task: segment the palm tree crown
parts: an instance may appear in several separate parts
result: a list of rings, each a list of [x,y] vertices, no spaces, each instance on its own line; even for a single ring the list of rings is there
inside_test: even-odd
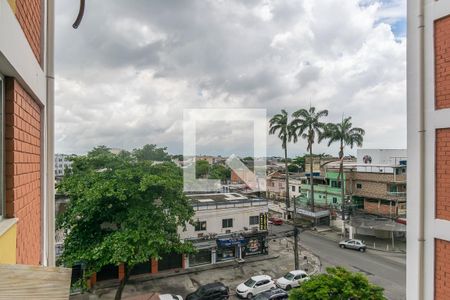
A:
[[[343,152],[343,148],[346,146],[350,146],[352,149],[355,145],[362,148],[363,138],[365,134],[364,129],[357,127],[352,127],[351,117],[346,117],[348,118],[343,118],[341,122],[336,124],[332,123],[327,124],[325,130],[320,139],[328,138],[328,146],[335,142],[340,142],[340,150],[339,157],[342,158],[344,153]]]
[[[277,133],[275,132],[278,132],[278,136],[282,142],[282,148],[286,150],[288,140],[290,142],[293,137],[293,133],[291,124],[289,124],[288,119],[288,113],[283,109],[280,111],[282,112],[275,115],[270,119],[269,123],[270,127],[269,132],[272,135]]]
[[[292,122],[293,129],[295,134],[292,135],[293,141],[297,143],[297,138],[300,136],[308,142],[307,150],[310,151],[312,150],[312,146],[318,136],[320,142],[321,138],[326,126],[325,123],[321,122],[320,119],[328,115],[328,110],[324,110],[316,112],[315,106],[308,109],[301,109],[293,113],[292,116],[295,118]]]

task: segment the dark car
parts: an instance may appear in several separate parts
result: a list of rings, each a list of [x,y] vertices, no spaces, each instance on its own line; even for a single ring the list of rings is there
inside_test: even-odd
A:
[[[282,289],[278,288],[277,289],[273,289],[262,293],[257,295],[252,299],[256,300],[287,300],[288,298],[288,293]]]
[[[201,286],[194,292],[188,295],[187,294],[186,300],[221,300],[228,299],[229,297],[229,288],[224,285],[224,284],[220,282],[215,282],[217,283],[212,283]]]

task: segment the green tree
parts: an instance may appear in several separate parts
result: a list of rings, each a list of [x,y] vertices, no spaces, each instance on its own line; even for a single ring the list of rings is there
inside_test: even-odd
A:
[[[102,148],[96,148],[85,156],[74,157],[71,171],[60,183],[59,190],[70,199],[66,211],[58,218],[57,227],[63,229],[65,236],[63,252],[59,262],[69,267],[82,262],[86,268],[86,278],[103,267],[110,264],[117,265],[125,263],[125,277],[121,280],[115,299],[121,299],[122,292],[128,280],[133,266],[168,253],[189,253],[194,250],[191,244],[180,241],[177,229],[190,222],[194,212],[183,192],[182,171],[172,163],[154,164],[148,161],[138,160],[130,156],[115,155]]]
[[[344,188],[345,183],[344,179],[343,168],[344,152],[345,146],[350,146],[351,149],[355,146],[362,147],[363,142],[363,138],[365,134],[364,129],[356,127],[352,127],[351,117],[343,118],[340,123],[330,123],[326,125],[325,133],[321,137],[321,139],[328,139],[328,147],[333,143],[338,142],[339,144],[339,158],[340,160],[339,177],[341,181],[341,191],[342,211],[342,215],[344,219],[345,186]]]
[[[196,170],[195,168],[196,174],[196,178],[208,178],[208,177],[210,170],[210,166],[207,160],[196,160]]]
[[[219,179],[224,182],[225,182],[231,179],[231,170],[229,167],[222,165],[221,165],[216,164],[212,166],[209,175],[209,179]]]
[[[147,144],[142,147],[143,148],[135,149],[132,152],[133,156],[136,157],[137,160],[142,161],[169,161],[171,160],[171,156],[167,153],[167,147],[157,147],[157,145],[153,144]]]
[[[294,173],[298,173],[300,171],[300,167],[298,165],[294,164],[289,164],[288,167],[288,171]]]
[[[310,107],[309,110],[305,109],[301,109],[293,113],[294,120],[291,122],[293,129],[295,133],[293,136],[293,141],[297,142],[298,136],[307,141],[307,151],[309,151],[310,159],[310,174],[309,178],[310,184],[310,200],[313,213],[314,211],[314,196],[313,173],[313,145],[317,138],[319,144],[321,135],[322,135],[325,128],[325,124],[319,120],[328,115],[328,110],[316,111],[315,107]]]
[[[335,268],[327,268],[327,273],[312,276],[310,280],[305,282],[298,288],[292,290],[289,296],[289,300],[321,300],[325,299],[342,300],[384,300],[386,299],[383,294],[383,288],[372,284],[368,281],[367,277],[360,273],[353,273],[341,267],[337,267]]]
[[[287,143],[293,139],[297,139],[294,137],[295,133],[292,126],[288,120],[288,114],[286,110],[282,109],[280,113],[276,114],[270,119],[269,124],[270,128],[268,133],[272,135],[278,133],[278,137],[282,143],[282,148],[284,151],[284,159],[286,174],[286,198],[285,200],[286,204],[286,208],[290,208],[289,185],[288,163],[287,152]]]
[[[304,171],[305,169],[305,156],[299,156],[295,157],[292,161],[292,164],[296,165]]]

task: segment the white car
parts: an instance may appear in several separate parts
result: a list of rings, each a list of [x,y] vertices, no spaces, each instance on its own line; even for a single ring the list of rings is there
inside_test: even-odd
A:
[[[293,271],[287,273],[287,274],[280,278],[276,280],[276,285],[281,288],[286,290],[290,290],[290,289],[298,286],[303,282],[307,280],[309,280],[309,276],[305,271],[299,270],[295,270]]]
[[[243,283],[237,286],[236,291],[238,296],[244,298],[250,299],[254,296],[265,291],[276,288],[275,284],[271,277],[267,275],[258,275],[252,277]]]
[[[172,294],[160,294],[159,297],[160,300],[183,300],[183,298],[181,296]]]

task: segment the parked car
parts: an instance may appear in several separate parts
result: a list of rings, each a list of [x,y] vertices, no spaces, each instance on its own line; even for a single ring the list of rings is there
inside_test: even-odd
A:
[[[253,296],[277,287],[271,277],[267,275],[257,275],[259,276],[254,276],[237,286],[236,291],[238,296],[244,298],[251,299]]]
[[[288,293],[282,289],[278,289],[269,290],[259,294],[252,299],[256,300],[287,300],[288,298]]]
[[[310,278],[306,272],[301,270],[295,270],[293,271],[287,273],[287,274],[280,278],[275,281],[277,286],[282,289],[289,290],[292,288],[298,287],[301,283],[307,280]]]
[[[160,294],[159,297],[160,300],[183,300],[183,298],[181,296],[172,294]]]
[[[187,294],[186,300],[221,300],[228,299],[229,297],[229,288],[222,283],[220,282],[215,282],[217,283],[212,283],[201,286],[194,292],[188,295]]]
[[[363,241],[355,239],[350,239],[346,240],[339,242],[339,247],[343,248],[354,249],[363,252],[365,252],[367,247],[364,243]]]
[[[275,217],[270,217],[269,219],[269,223],[276,225],[283,225],[284,222],[283,219]]]

